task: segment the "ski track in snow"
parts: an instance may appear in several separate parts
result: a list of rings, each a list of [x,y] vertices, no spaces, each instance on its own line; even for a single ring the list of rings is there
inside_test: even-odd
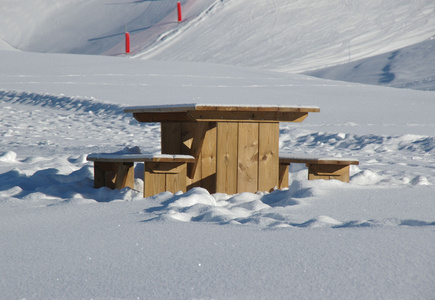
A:
[[[343,1],[325,2],[313,4],[299,1],[292,3],[281,0],[270,0],[248,5],[243,1],[217,1],[210,6],[210,10],[196,18],[171,31],[168,38],[167,34],[146,51],[138,54],[134,57],[147,59],[197,61],[246,66],[286,72],[305,72],[331,65],[341,64],[393,50],[421,41],[430,36],[435,11],[431,2],[425,1],[409,3],[404,1],[370,1],[366,3],[350,3]],[[395,42],[387,43],[388,39]],[[222,23],[222,17],[227,21]],[[236,44],[234,40],[242,41]],[[330,15],[334,15],[332,22]],[[257,47],[264,44],[268,46]]]
[[[135,190],[112,191],[106,188],[92,189],[93,172],[92,164],[86,161],[86,155],[93,152],[113,152],[128,147],[139,146],[144,153],[159,153],[160,129],[158,124],[141,125],[122,112],[122,107],[116,105],[101,103],[93,99],[11,91],[0,91],[0,118],[4,120],[1,128],[2,146],[0,150],[0,201],[13,206],[31,202],[38,206],[57,205],[64,203],[84,203],[105,202],[117,200],[132,201],[142,201],[143,175],[143,164],[136,165]],[[359,158],[360,166],[351,166],[351,184],[332,181],[318,181],[314,183],[306,180],[307,172],[303,164],[292,164],[290,170],[290,189],[268,193],[244,193],[236,195],[210,194],[204,189],[196,188],[182,194],[163,193],[149,198],[151,205],[146,211],[145,221],[168,220],[190,222],[210,222],[220,224],[248,224],[267,228],[290,227],[330,227],[334,228],[384,226],[420,226],[435,225],[431,219],[389,218],[361,220],[336,219],[330,216],[315,216],[308,220],[300,220],[296,211],[304,208],[313,197],[320,195],[329,198],[339,190],[371,190],[375,188],[414,189],[435,184],[434,137],[407,134],[399,136],[362,135],[339,133],[316,132],[284,125],[280,128],[280,151],[301,154]]]

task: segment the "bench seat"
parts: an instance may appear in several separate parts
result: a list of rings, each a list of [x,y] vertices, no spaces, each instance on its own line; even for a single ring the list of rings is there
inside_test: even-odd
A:
[[[186,192],[187,163],[195,163],[195,157],[188,155],[156,154],[106,153],[94,153],[87,156],[87,160],[94,162],[94,188],[107,187],[114,189],[121,189],[125,187],[134,188],[134,162],[144,162],[144,197],[148,197],[165,191],[169,191],[174,193],[179,191]]]
[[[308,180],[321,179],[329,180],[332,179],[336,179],[345,182],[349,182],[349,175],[350,165],[358,165],[359,161],[355,159],[345,158],[333,158],[327,157],[323,158],[291,155],[281,154],[279,158],[280,167],[279,170],[279,187],[282,188],[288,187],[288,179],[289,165],[292,163],[305,163],[308,168]]]

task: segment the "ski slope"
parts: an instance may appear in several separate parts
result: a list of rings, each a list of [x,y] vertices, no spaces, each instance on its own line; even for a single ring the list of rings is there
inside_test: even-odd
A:
[[[247,66],[286,72],[302,72],[330,65],[339,64],[383,53],[407,46],[427,39],[435,34],[435,5],[433,1],[368,1],[360,2],[339,0],[310,2],[300,1],[270,0],[253,2],[239,0],[218,1],[198,18],[176,29],[162,41],[157,41],[156,45],[143,53],[137,54],[138,58],[184,61],[198,61]]]
[[[435,3],[430,0],[409,1],[405,0],[373,0],[361,2],[341,0],[309,2],[301,1],[270,0],[251,2],[244,0],[182,0],[183,22],[177,23],[175,0],[150,1],[112,1],[104,0],[82,1],[48,1],[2,0],[2,10],[0,14],[0,47],[11,47],[25,51],[120,55],[124,53],[124,31],[129,31],[131,35],[131,48],[134,57],[157,60],[209,62],[221,64],[245,66],[284,72],[300,73],[348,63],[395,51],[430,39],[435,33]],[[397,73],[406,73],[405,66],[413,65],[415,70],[396,86],[418,88],[415,81],[428,81],[420,72],[431,74],[434,67],[431,59],[432,47],[423,46],[412,50],[416,57],[428,57],[423,60],[414,60],[413,64],[406,62],[409,56],[396,57]],[[346,80],[323,72],[313,72],[312,74],[323,74],[331,79]],[[364,73],[376,70],[370,69],[352,80],[372,75]],[[373,80],[360,79],[362,83],[373,83]],[[376,60],[369,64],[377,64]]]

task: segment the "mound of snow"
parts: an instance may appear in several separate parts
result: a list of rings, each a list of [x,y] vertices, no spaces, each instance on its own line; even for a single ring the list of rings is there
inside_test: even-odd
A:
[[[8,151],[8,152],[1,154],[0,155],[0,162],[8,163],[9,162],[11,163],[16,162],[17,153],[16,155],[16,153],[12,151]]]

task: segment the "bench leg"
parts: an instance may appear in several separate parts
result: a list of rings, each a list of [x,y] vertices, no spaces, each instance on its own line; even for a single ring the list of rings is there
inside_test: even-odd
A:
[[[108,187],[112,189],[121,189],[127,187],[134,188],[134,166],[133,162],[121,163],[123,162],[94,162],[94,187],[97,188],[104,187]]]
[[[314,164],[307,164],[308,170],[308,180],[323,179],[327,180],[334,179],[339,180],[343,182],[349,182],[349,172],[350,168],[349,165],[336,165]]]
[[[289,164],[280,163],[279,166],[279,184],[278,188],[281,189],[290,187],[289,186]]]
[[[144,198],[152,196],[160,193],[165,191],[169,191],[175,193],[179,191],[186,192],[187,163],[180,163],[168,162],[164,163],[160,162],[145,162],[144,181],[144,188],[143,192]]]

